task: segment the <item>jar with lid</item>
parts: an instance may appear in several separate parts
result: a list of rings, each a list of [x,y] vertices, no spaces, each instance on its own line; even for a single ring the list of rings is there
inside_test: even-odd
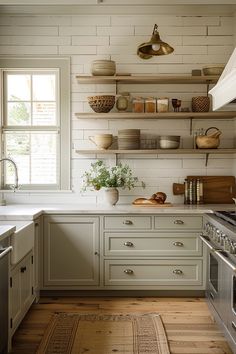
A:
[[[141,97],[134,97],[132,103],[132,109],[134,113],[144,113],[144,99]]]
[[[157,112],[161,113],[168,112],[169,104],[169,99],[167,98],[158,98],[157,101]]]
[[[145,112],[148,113],[155,113],[156,111],[156,99],[152,97],[147,97],[145,100]]]
[[[124,93],[120,93],[120,95],[117,99],[116,103],[116,107],[118,111],[126,111],[128,109],[130,100],[130,96],[128,92],[122,92]]]

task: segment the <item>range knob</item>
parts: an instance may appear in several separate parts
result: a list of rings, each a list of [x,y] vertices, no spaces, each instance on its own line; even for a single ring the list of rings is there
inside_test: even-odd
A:
[[[229,252],[232,254],[236,254],[236,243],[232,241],[230,241],[230,245]]]
[[[225,235],[224,242],[224,250],[229,252],[230,250],[231,245],[230,244],[230,239],[226,236]]]
[[[224,246],[226,235],[222,233],[221,232],[220,241],[220,245],[223,246]]]

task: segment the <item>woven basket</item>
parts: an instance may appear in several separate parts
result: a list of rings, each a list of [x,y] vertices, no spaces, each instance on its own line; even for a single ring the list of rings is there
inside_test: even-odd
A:
[[[210,98],[206,96],[199,96],[197,97],[193,97],[192,100],[192,111],[195,112],[208,112],[210,107]]]
[[[108,113],[113,107],[115,103],[115,96],[111,95],[101,95],[99,96],[89,96],[88,98],[88,102],[91,108],[97,113]]]

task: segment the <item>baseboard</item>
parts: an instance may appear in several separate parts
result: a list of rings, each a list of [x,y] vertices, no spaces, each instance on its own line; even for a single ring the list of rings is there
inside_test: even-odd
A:
[[[205,290],[40,290],[40,297],[49,297],[54,296],[52,297],[58,296],[56,297],[65,296],[63,297],[72,296],[79,296],[100,297],[98,296],[104,297],[108,296],[117,297],[117,296],[122,297],[150,297],[148,296],[155,297],[205,297]]]

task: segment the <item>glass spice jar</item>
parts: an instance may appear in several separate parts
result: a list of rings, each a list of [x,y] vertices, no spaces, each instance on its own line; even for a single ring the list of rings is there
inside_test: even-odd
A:
[[[152,97],[149,97],[145,99],[145,112],[148,113],[155,113],[156,111],[156,99]]]
[[[144,113],[144,99],[141,97],[134,97],[132,103],[132,109],[134,113]]]
[[[168,112],[169,106],[169,99],[167,98],[158,98],[157,101],[157,112],[161,113]]]
[[[129,98],[130,100],[129,93],[127,92],[122,92],[124,93],[120,93],[120,95],[117,100],[116,103],[116,107],[118,111],[126,111],[128,109],[129,103]]]

